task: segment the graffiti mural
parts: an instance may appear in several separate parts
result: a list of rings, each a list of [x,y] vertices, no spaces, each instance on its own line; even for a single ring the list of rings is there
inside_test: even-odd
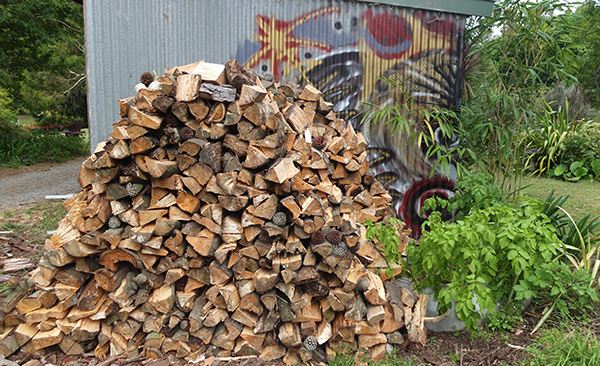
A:
[[[417,147],[411,137],[392,131],[391,124],[363,122],[367,102],[383,106],[410,102],[421,108],[436,106],[453,109],[459,107],[461,99],[464,16],[384,6],[370,6],[360,3],[354,7],[326,6],[293,16],[257,15],[255,19],[255,34],[238,47],[235,58],[260,74],[271,73],[278,82],[310,83],[324,92],[325,99],[333,103],[336,112],[364,133],[370,144],[369,157],[374,174],[382,181],[394,197],[397,212],[412,229],[415,236],[420,236],[420,226],[423,220],[419,213],[422,202],[430,196],[451,197],[455,176],[452,170],[444,174],[432,171],[434,162],[427,159],[423,150]],[[458,141],[439,138],[438,142],[451,147]],[[416,113],[409,116],[418,127],[420,115]]]

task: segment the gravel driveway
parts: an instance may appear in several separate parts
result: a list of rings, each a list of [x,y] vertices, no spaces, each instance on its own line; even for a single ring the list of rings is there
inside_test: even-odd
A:
[[[53,164],[15,170],[8,174],[0,174],[0,209],[16,206],[22,204],[43,200],[46,195],[63,195],[75,193],[82,191],[77,179],[79,173],[79,169],[87,157],[83,157],[61,164]]]

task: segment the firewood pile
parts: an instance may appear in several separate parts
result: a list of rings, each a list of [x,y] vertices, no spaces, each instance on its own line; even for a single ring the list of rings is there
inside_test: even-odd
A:
[[[135,97],[119,101],[122,119],[114,124],[114,130],[81,167],[79,181],[84,191],[64,203],[69,211],[45,246],[47,253],[32,274],[33,288],[26,288],[0,305],[0,353],[7,356],[19,349],[36,352],[56,345],[66,354],[93,352],[99,357],[119,355],[161,357],[168,352],[192,361],[200,356],[258,356],[267,360],[282,359],[288,364],[324,360],[348,346],[367,350],[373,358],[382,358],[388,343],[425,342],[423,319],[428,297],[390,285],[383,269],[389,265],[378,248],[365,238],[365,220],[379,221],[391,214],[388,191],[368,173],[366,141],[349,123],[337,118],[319,90],[307,85],[303,90],[262,79],[232,60],[223,66],[201,62],[167,71],[161,78],[145,72]],[[396,265],[394,275],[402,272]]]

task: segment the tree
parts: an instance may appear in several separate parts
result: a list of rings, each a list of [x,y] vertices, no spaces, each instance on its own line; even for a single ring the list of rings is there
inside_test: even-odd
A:
[[[573,56],[573,43],[567,30],[568,7],[559,0],[524,1],[520,0],[497,0],[493,17],[481,20],[471,28],[468,37],[475,41],[468,56],[477,62],[477,73],[466,72],[466,84],[471,87],[465,94],[466,101],[461,120],[464,133],[461,139],[463,146],[472,153],[474,163],[480,163],[478,168],[491,174],[497,184],[507,192],[518,193],[521,175],[525,164],[525,131],[537,122],[537,115],[543,112],[543,97],[559,80],[575,80],[568,72],[568,65]],[[475,64],[467,59],[466,66]]]
[[[600,2],[592,0],[588,0],[576,10],[573,21],[576,26],[574,33],[574,39],[580,46],[577,56],[573,61],[573,71],[576,76],[583,87],[587,96],[593,107],[600,109]]]
[[[80,98],[81,94],[85,95],[85,69],[83,27],[83,10],[81,5],[69,0],[0,0],[0,83],[0,87],[8,92],[12,99],[11,107],[18,112],[30,113],[45,122],[64,121],[69,119],[86,117],[85,107],[81,108],[81,104],[85,102],[85,98]],[[78,108],[72,108],[66,103],[68,99],[75,100],[80,99]]]

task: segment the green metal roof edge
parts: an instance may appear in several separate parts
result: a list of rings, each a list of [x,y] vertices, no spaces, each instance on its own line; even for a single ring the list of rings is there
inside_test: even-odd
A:
[[[461,14],[470,15],[491,16],[493,11],[494,1],[492,0],[360,0],[360,1],[372,3],[393,5],[397,6],[415,8]]]

